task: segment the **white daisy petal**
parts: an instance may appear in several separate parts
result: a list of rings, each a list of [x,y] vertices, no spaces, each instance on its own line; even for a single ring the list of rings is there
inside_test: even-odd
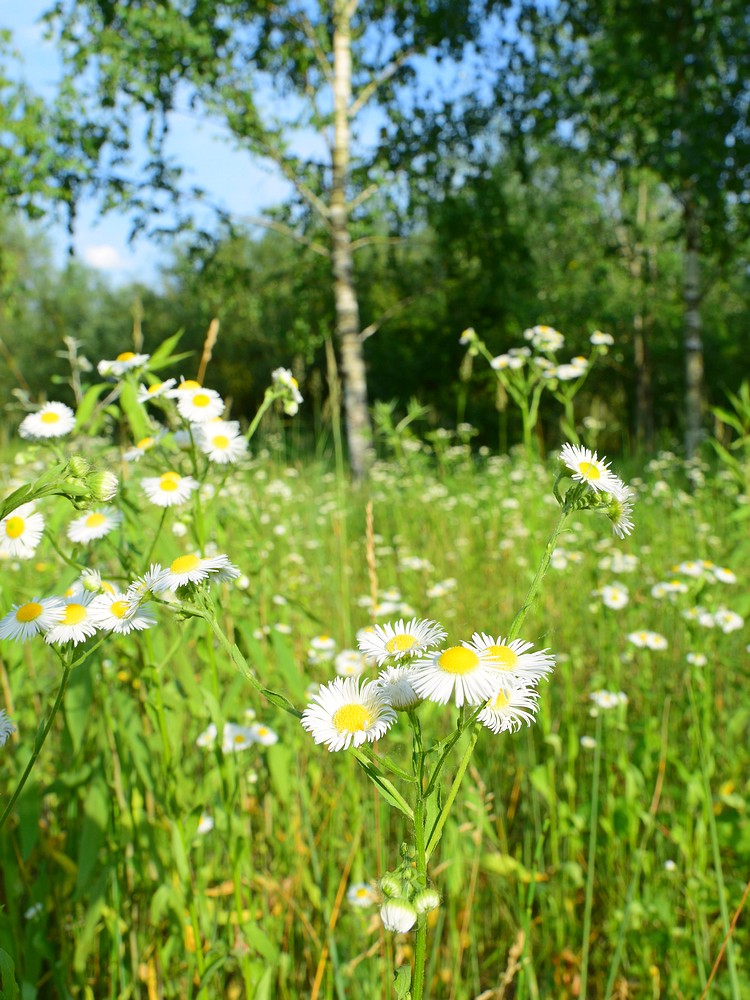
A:
[[[494,694],[497,686],[497,673],[489,653],[464,642],[460,645],[436,651],[415,661],[412,667],[413,675],[410,679],[415,692],[423,698],[445,705],[453,695],[457,707],[464,705],[477,705]]]
[[[19,427],[19,435],[24,438],[38,439],[62,437],[70,433],[75,426],[75,412],[65,404],[58,402],[47,402],[37,412],[29,414],[24,418]]]
[[[366,681],[360,685],[360,678],[337,678],[329,684],[321,687],[303,713],[301,720],[302,727],[311,733],[316,744],[324,743],[331,752],[356,747],[367,741],[371,742],[383,736],[396,720],[396,713],[386,701],[376,682]]]
[[[402,619],[393,624],[376,625],[370,630],[364,630],[358,634],[358,644],[361,651],[367,655],[374,657],[380,666],[390,658],[398,660],[416,655],[441,643],[448,633],[435,621],[412,618],[407,624]]]

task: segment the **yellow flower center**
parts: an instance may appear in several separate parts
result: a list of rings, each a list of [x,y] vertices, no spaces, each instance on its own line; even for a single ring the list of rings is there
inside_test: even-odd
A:
[[[151,447],[154,443],[154,438],[149,436],[142,439],[137,442],[136,447],[142,450],[146,450]]]
[[[210,402],[210,398],[204,393],[197,393],[192,397],[192,402],[194,406],[201,408],[208,406]]]
[[[417,644],[417,640],[413,636],[406,634],[399,634],[388,640],[385,646],[387,652],[391,653],[398,652],[402,652],[410,649]]]
[[[348,732],[357,732],[366,730],[371,723],[371,715],[363,705],[356,703],[341,706],[334,714],[332,720],[335,727],[339,733]]]
[[[187,380],[183,382],[177,387],[181,390],[197,389],[201,387],[200,383],[194,380]]]
[[[497,711],[501,710],[509,706],[510,700],[508,693],[502,689],[496,695],[489,703],[489,707]]]
[[[127,352],[123,352],[117,355],[116,361],[121,362],[126,362],[132,360],[136,356],[134,352],[128,351]]]
[[[16,516],[8,518],[5,524],[6,536],[13,539],[20,537],[23,533],[25,528],[25,521],[22,517]]]
[[[47,424],[52,424],[57,423],[60,419],[60,415],[55,411],[48,411],[40,415],[41,422]]]
[[[256,729],[256,735],[263,737],[268,735],[269,731],[266,727],[258,726]]]
[[[212,438],[212,444],[217,448],[222,449],[226,449],[229,445],[230,442],[228,437],[224,435],[217,435]]]
[[[578,466],[580,474],[586,478],[596,480],[602,477],[599,469],[595,464],[583,461]]]
[[[180,481],[182,477],[173,472],[167,472],[160,477],[160,490],[167,492],[172,492],[177,490]]]
[[[164,382],[160,382],[153,385],[149,386],[147,390],[149,394],[157,392],[162,386]]]
[[[72,603],[66,606],[62,624],[67,625],[76,625],[86,619],[87,615],[86,607],[80,604]]]
[[[201,566],[201,559],[193,553],[176,558],[172,563],[170,567],[171,572],[179,574],[191,571]]]
[[[440,669],[447,673],[452,674],[461,675],[472,672],[478,665],[480,661],[476,653],[464,646],[457,646],[448,649],[441,654],[437,662]]]
[[[85,521],[85,526],[91,528],[98,527],[105,523],[107,519],[105,515],[96,511],[95,513],[89,514]]]
[[[15,617],[18,622],[25,623],[33,621],[41,615],[44,609],[42,605],[36,602],[29,602],[19,607],[16,612]]]
[[[128,603],[124,600],[116,600],[110,606],[110,612],[119,619],[126,617],[128,610]]]
[[[509,646],[503,645],[491,645],[487,650],[492,656],[493,666],[501,670],[512,670],[518,662],[518,656]]]
[[[233,740],[235,744],[240,744],[245,742],[246,737],[242,733],[238,733],[234,735]]]

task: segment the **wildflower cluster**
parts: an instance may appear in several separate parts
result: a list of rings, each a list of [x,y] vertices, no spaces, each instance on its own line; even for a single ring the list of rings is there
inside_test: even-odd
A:
[[[410,712],[424,700],[444,705],[451,701],[459,708],[469,707],[479,722],[495,733],[518,730],[522,724],[532,724],[538,705],[538,681],[549,677],[554,667],[554,657],[546,650],[532,652],[533,643],[519,639],[512,640],[478,632],[457,645],[445,645],[446,631],[435,621],[414,619],[370,627],[360,632],[357,643],[362,654],[382,668],[376,679],[337,678],[317,691],[302,716],[301,722],[317,743],[324,743],[332,752],[380,739],[396,721],[398,712]]]

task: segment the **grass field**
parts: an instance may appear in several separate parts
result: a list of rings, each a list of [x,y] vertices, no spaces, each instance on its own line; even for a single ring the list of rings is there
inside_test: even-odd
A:
[[[380,878],[413,858],[411,823],[372,782],[351,752],[318,746],[273,691],[302,711],[318,687],[340,674],[378,675],[356,652],[358,629],[411,616],[439,621],[455,644],[479,632],[507,636],[559,516],[552,489],[556,466],[448,448],[439,463],[420,451],[376,464],[369,487],[357,489],[316,461],[284,463],[262,450],[234,466],[194,466],[195,453],[172,453],[171,466],[204,481],[182,506],[160,508],[147,502],[139,481],[165,469],[157,450],[129,464],[85,440],[86,455],[123,478],[115,501],[123,521],[98,541],[72,543],[66,531],[83,514],[57,495],[38,500],[47,530],[32,558],[4,557],[0,611],[68,590],[87,567],[122,592],[155,561],[166,567],[186,553],[225,554],[242,575],[151,603],[156,625],[122,635],[98,632],[79,644],[46,644],[42,636],[0,642],[0,675],[5,709],[17,728],[0,751],[0,808],[10,800],[66,677],[59,713],[0,835],[0,968],[5,996],[86,998],[384,998],[406,994],[403,975],[394,994],[394,972],[414,959],[415,932],[387,932],[380,917]],[[497,734],[481,726],[473,756],[462,757],[471,729],[462,736],[437,781],[444,810],[461,760],[469,761],[427,873],[442,902],[426,915],[426,998],[699,998],[741,997],[750,995],[749,947],[745,912],[720,952],[750,872],[747,612],[748,503],[723,474],[661,454],[628,479],[637,495],[631,536],[614,538],[608,518],[587,509],[572,513],[520,634],[557,658],[554,673],[540,683],[536,724]],[[425,701],[418,711],[425,747],[455,730],[458,709]],[[42,441],[5,462],[8,485],[44,474],[50,452]],[[403,714],[374,748],[408,770],[413,759],[412,731]],[[414,786],[390,777],[406,798]]]

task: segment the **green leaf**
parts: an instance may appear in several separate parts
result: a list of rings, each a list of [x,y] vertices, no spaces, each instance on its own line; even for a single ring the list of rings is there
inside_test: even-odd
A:
[[[83,398],[76,411],[76,430],[79,430],[87,424],[93,413],[100,397],[107,389],[112,389],[112,385],[108,383],[101,383],[89,387],[85,393]]]
[[[64,696],[63,707],[66,725],[75,753],[79,751],[82,744],[86,727],[91,716],[91,708],[93,701],[94,688],[92,679],[93,659],[89,659],[72,672],[69,684]]]
[[[84,815],[78,853],[78,872],[76,882],[76,895],[89,888],[91,875],[98,864],[98,854],[105,837],[107,828],[109,795],[103,779],[100,775],[89,787],[84,803]]]
[[[173,361],[172,353],[184,333],[184,329],[180,329],[174,334],[163,341],[151,354],[148,364],[148,368],[152,370],[156,367],[162,366]],[[190,356],[188,354],[182,356]]]
[[[261,979],[258,984],[254,994],[254,1000],[271,1000],[273,993],[272,989],[275,969],[269,966],[265,971]]]
[[[266,755],[272,786],[282,803],[288,803],[291,797],[292,789],[292,751],[281,743],[277,743],[267,749]]]
[[[91,902],[83,923],[82,928],[78,923],[76,928],[74,957],[73,964],[75,972],[80,974],[85,971],[88,959],[97,935],[101,918],[105,905],[105,893],[109,874],[105,870],[91,892],[89,898]]]
[[[135,386],[130,382],[126,381],[121,384],[120,403],[123,411],[129,423],[133,439],[137,441],[149,436],[150,428],[146,411],[138,401]]]
[[[394,975],[394,989],[395,995],[398,1000],[411,1000],[411,984],[412,976],[410,966],[406,965],[395,970]]]
[[[20,994],[18,986],[15,977],[15,967],[12,957],[4,950],[0,948],[0,1000],[17,1000]]]

